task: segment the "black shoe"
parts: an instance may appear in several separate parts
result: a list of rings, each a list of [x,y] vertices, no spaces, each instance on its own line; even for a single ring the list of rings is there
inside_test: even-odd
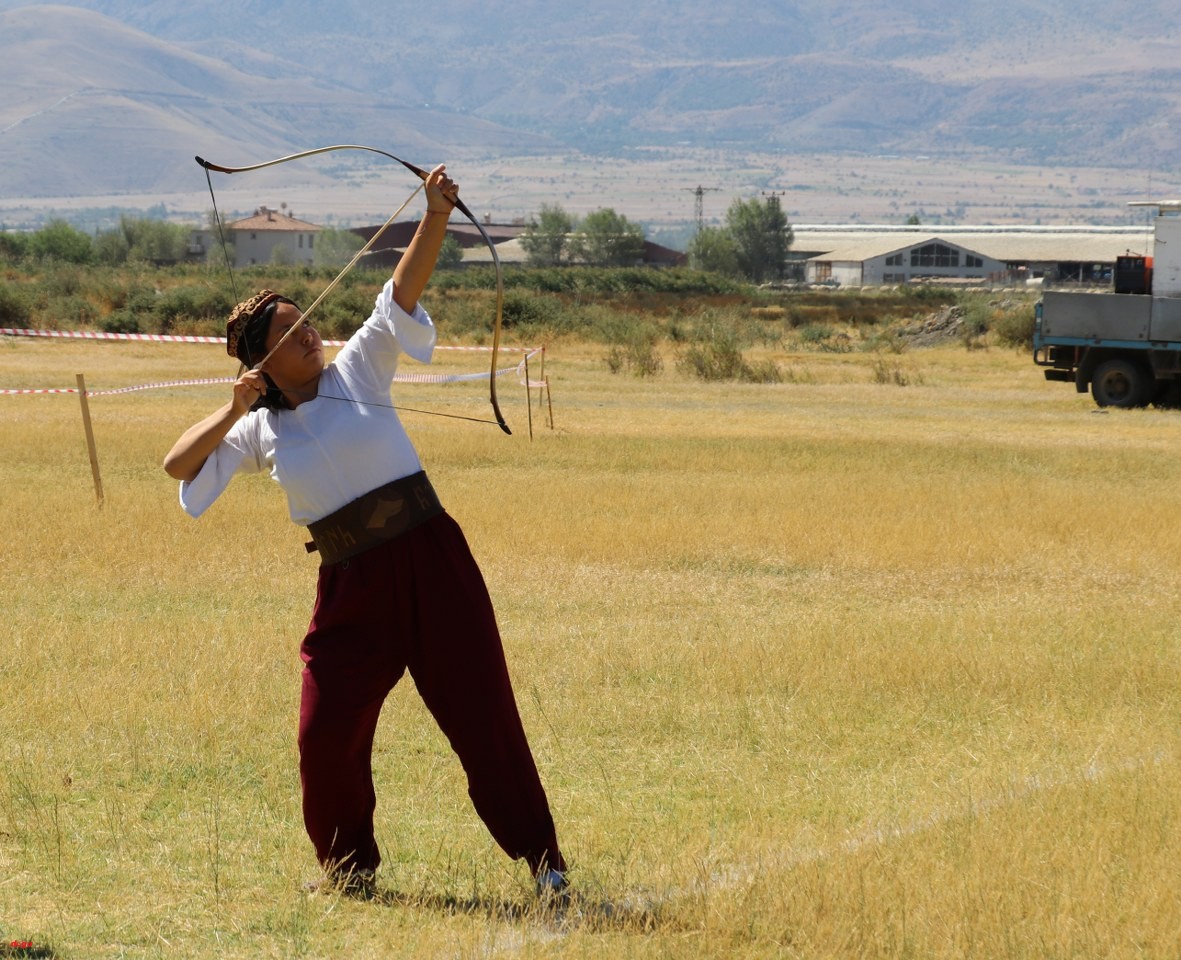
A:
[[[536,887],[538,898],[544,901],[565,898],[568,894],[569,882],[564,872],[547,867],[536,875]]]

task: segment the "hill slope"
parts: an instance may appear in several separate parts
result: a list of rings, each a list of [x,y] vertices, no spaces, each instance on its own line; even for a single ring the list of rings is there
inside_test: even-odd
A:
[[[0,0],[0,155],[12,195],[83,193],[171,187],[193,151],[235,160],[274,155],[314,143],[368,139],[423,157],[569,147],[599,153],[640,146],[684,145],[801,152],[852,152],[986,157],[1015,162],[1175,169],[1181,141],[1181,39],[1175,5],[1159,0],[1119,6],[1088,0],[1001,0],[985,5],[875,0],[753,0],[733,9],[708,0],[608,1],[571,8],[526,0],[512,5],[473,5],[467,0],[436,0],[427,8],[401,0],[244,0],[232,5],[196,5],[170,0],[91,0],[68,6],[27,5]]]
[[[375,130],[413,156],[448,155],[456,143],[478,142],[486,149],[526,149],[546,142],[473,117],[446,115],[420,108],[387,106],[369,95],[333,87],[311,79],[264,76],[157,39],[94,12],[74,7],[38,5],[0,12],[0,162],[5,172],[5,192],[10,196],[59,196],[186,189],[192,186],[194,152],[231,164],[281,155],[313,144],[354,141],[357,130]],[[307,177],[329,175],[308,170]],[[356,163],[341,159],[336,167]]]

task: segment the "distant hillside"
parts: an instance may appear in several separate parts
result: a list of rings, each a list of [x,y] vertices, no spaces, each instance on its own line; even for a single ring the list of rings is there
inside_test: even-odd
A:
[[[0,12],[0,157],[4,193],[9,196],[63,196],[190,189],[194,180],[194,153],[232,164],[280,155],[314,144],[355,141],[358,131],[381,131],[383,142],[396,143],[411,156],[449,155],[455,143],[477,142],[485,149],[526,150],[547,141],[468,116],[454,116],[420,108],[386,105],[370,95],[334,87],[307,77],[268,77],[162,41],[96,13],[74,7],[38,5]],[[341,158],[336,167],[356,162]]]
[[[949,4],[944,0],[842,0],[751,0],[739,7],[710,0],[602,0],[594,4],[473,4],[466,0],[434,0],[428,7],[397,0],[242,0],[234,4],[195,4],[173,0],[92,0],[69,6],[26,5],[0,0],[0,153],[7,189],[16,195],[154,188],[168,189],[196,147],[229,158],[272,155],[304,145],[369,137],[423,156],[571,149],[608,153],[631,147],[678,144],[743,149],[990,157],[1005,161],[1176,169],[1181,149],[1181,19],[1173,2],[1146,0],[1135,5],[1085,0],[998,0],[988,4]]]

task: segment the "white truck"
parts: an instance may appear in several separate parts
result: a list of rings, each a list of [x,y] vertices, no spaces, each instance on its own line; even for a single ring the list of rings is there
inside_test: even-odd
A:
[[[1046,291],[1037,306],[1033,344],[1034,362],[1043,367],[1046,379],[1073,383],[1079,393],[1090,391],[1097,406],[1136,407],[1152,404],[1181,406],[1181,199],[1131,204],[1156,207],[1152,254],[1118,257],[1113,278],[1113,293],[1095,293]]]

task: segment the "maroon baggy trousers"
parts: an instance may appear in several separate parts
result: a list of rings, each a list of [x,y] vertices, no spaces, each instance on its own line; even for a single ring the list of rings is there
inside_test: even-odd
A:
[[[498,844],[513,858],[525,858],[534,873],[544,866],[565,870],[549,808],[517,710],[492,606],[482,575],[456,522],[444,512],[406,533],[346,561],[320,568],[316,605],[300,652],[304,663],[299,732],[300,766],[305,824],[321,864],[336,869],[374,869],[380,860],[372,824],[376,800],[371,767],[372,743],[382,703],[407,668],[424,701],[462,763],[472,804]]]

